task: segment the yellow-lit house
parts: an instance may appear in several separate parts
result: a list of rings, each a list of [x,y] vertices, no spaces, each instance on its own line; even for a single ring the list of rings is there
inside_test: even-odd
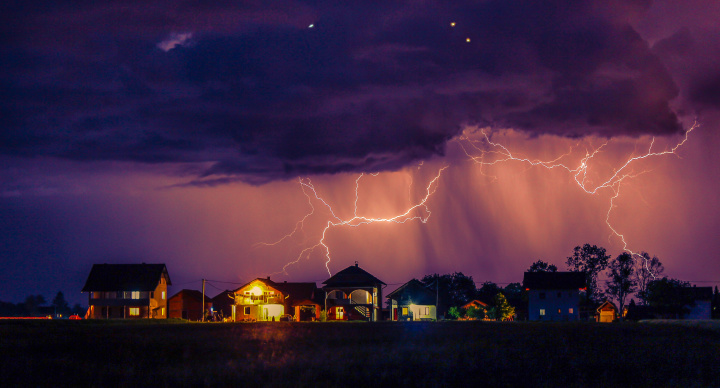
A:
[[[318,301],[322,296],[315,283],[303,283],[273,282],[269,278],[258,278],[234,290],[236,308],[234,317],[236,321],[276,321],[283,320],[306,321],[320,319],[321,305]]]

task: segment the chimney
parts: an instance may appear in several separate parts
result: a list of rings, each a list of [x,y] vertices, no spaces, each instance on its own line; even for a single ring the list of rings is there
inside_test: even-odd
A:
[[[358,261],[355,261],[355,267],[358,267]]]

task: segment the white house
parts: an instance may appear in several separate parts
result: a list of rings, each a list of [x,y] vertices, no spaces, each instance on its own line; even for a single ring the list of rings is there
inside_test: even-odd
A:
[[[584,273],[576,272],[525,272],[524,276],[523,285],[528,294],[528,318],[532,321],[570,321],[579,320],[579,311],[580,291],[586,289]]]
[[[390,319],[394,321],[403,321],[412,320],[416,321],[423,320],[436,320],[437,316],[436,301],[437,297],[436,293],[430,290],[418,280],[412,279],[386,296],[390,300],[391,312]]]

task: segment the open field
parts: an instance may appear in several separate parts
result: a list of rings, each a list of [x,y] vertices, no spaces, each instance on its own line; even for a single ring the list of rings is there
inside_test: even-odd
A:
[[[218,324],[99,321],[0,321],[0,386],[374,386],[622,386],[720,386],[720,329],[659,324],[610,324],[576,323],[560,324],[476,322],[378,323],[288,323]]]

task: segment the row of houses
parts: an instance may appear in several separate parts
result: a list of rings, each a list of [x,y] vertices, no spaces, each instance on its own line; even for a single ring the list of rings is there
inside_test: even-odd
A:
[[[269,277],[255,279],[233,290],[225,290],[211,299],[196,290],[184,289],[168,298],[167,288],[171,283],[166,266],[162,264],[97,264],[93,266],[83,289],[89,296],[89,307],[86,317],[95,319],[134,318],[179,318],[200,321],[208,311],[229,321],[308,321],[319,320],[324,311],[324,319],[334,321],[358,320],[363,321],[383,321],[383,301],[387,300],[389,309],[386,319],[397,321],[437,320],[437,294],[414,278],[383,297],[384,282],[360,267],[357,262],[323,281],[321,288],[313,282],[274,282]],[[581,272],[525,272],[523,286],[528,296],[528,319],[535,321],[569,321],[580,320],[580,294],[585,288],[585,277]],[[616,317],[617,309],[609,302],[600,306],[597,311],[598,320],[611,321]],[[704,299],[699,308],[701,312],[705,305]]]

